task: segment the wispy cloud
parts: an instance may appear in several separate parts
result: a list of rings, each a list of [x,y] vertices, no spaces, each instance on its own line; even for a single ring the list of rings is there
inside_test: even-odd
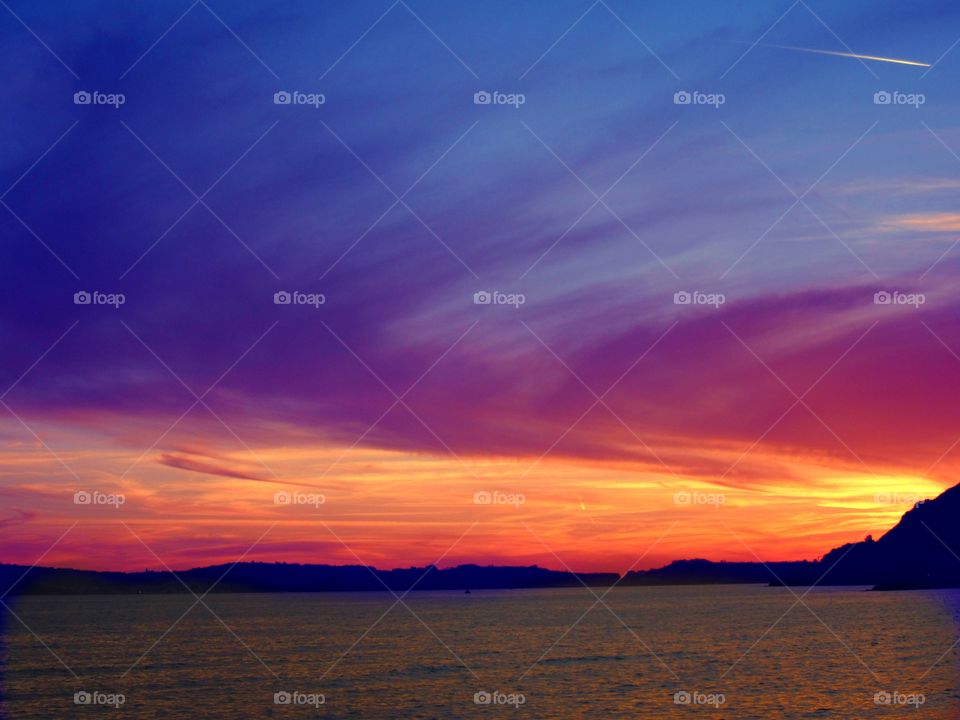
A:
[[[881,219],[880,227],[892,230],[911,230],[924,232],[945,233],[955,233],[960,232],[960,213],[946,212],[932,212],[928,213],[921,213],[892,216]]]

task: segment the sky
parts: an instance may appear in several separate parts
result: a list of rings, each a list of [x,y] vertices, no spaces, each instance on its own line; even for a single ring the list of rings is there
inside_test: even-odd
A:
[[[958,319],[960,131],[957,127],[958,7],[949,2],[672,2],[447,3],[424,0],[341,2],[74,2],[57,7],[10,0],[0,10],[3,108],[0,151],[0,561],[101,569],[181,568],[249,560],[400,566],[476,562],[624,572],[687,557],[747,560],[816,558],[834,546],[884,532],[916,501],[955,485],[960,436],[960,325]]]

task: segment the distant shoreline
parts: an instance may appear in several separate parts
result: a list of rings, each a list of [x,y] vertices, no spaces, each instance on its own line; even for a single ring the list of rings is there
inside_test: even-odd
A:
[[[176,572],[165,571],[115,572],[0,564],[0,592],[14,596],[100,595],[142,595],[292,593],[380,592],[405,593],[413,591],[460,592],[490,590],[589,588],[607,588],[734,585],[862,586],[874,589],[919,589],[912,587],[878,587],[872,582],[815,582],[820,570],[820,562],[805,561],[764,563],[717,562],[699,559],[676,561],[660,568],[626,573],[574,573],[537,567],[463,565],[442,569],[433,566],[388,570],[356,565],[348,566],[252,562],[204,567]],[[782,582],[783,577],[791,578],[792,582]]]

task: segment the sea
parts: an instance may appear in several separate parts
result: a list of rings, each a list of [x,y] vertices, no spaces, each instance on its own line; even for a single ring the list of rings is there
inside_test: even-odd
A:
[[[0,611],[0,717],[9,718],[97,717],[186,719],[227,718],[742,718],[960,718],[960,590],[875,592],[862,588],[781,588],[756,585],[582,588],[456,592],[266,594],[42,596],[7,597]]]

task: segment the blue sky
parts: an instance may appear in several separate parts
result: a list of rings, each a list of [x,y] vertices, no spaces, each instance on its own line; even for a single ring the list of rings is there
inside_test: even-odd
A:
[[[956,85],[960,10],[948,2],[511,3],[391,2],[74,2],[63,6],[12,1],[0,13],[3,113],[0,297],[0,382],[10,387],[10,412],[67,433],[90,433],[105,447],[142,450],[191,399],[180,384],[210,395],[224,421],[248,426],[257,446],[354,443],[389,451],[537,457],[561,435],[556,452],[569,458],[674,465],[703,478],[723,469],[697,454],[714,443],[851,463],[850,453],[917,473],[950,446],[956,412],[949,404],[950,347],[960,348],[953,280],[960,220],[954,201],[960,178]],[[821,398],[828,428],[787,423],[770,436],[761,433],[782,410],[782,386],[808,387],[880,317],[876,343]],[[625,422],[567,430],[596,392],[611,385],[668,331],[642,377],[628,379],[610,399]],[[221,424],[191,415],[156,451],[233,443]],[[879,290],[926,293],[925,326],[902,314],[877,316],[871,298]],[[419,381],[416,408],[423,421],[394,414],[368,430],[399,392]],[[324,294],[323,308],[277,306],[271,298],[280,290]],[[481,290],[524,295],[523,307],[478,307],[472,297]],[[673,302],[677,291],[723,294],[723,308],[690,308]],[[121,309],[74,305],[76,291],[125,294]],[[123,93],[123,105],[76,105],[77,91]],[[912,60],[930,68],[803,52],[789,47]],[[324,94],[321,105],[276,105],[277,91]],[[523,105],[476,105],[478,91],[523,94]],[[718,106],[675,104],[682,91],[723,96]],[[877,92],[922,95],[922,104],[875,104]],[[748,485],[773,473],[770,459],[736,481]],[[4,437],[20,442],[24,428],[12,416]],[[848,409],[871,408],[869,424]]]

